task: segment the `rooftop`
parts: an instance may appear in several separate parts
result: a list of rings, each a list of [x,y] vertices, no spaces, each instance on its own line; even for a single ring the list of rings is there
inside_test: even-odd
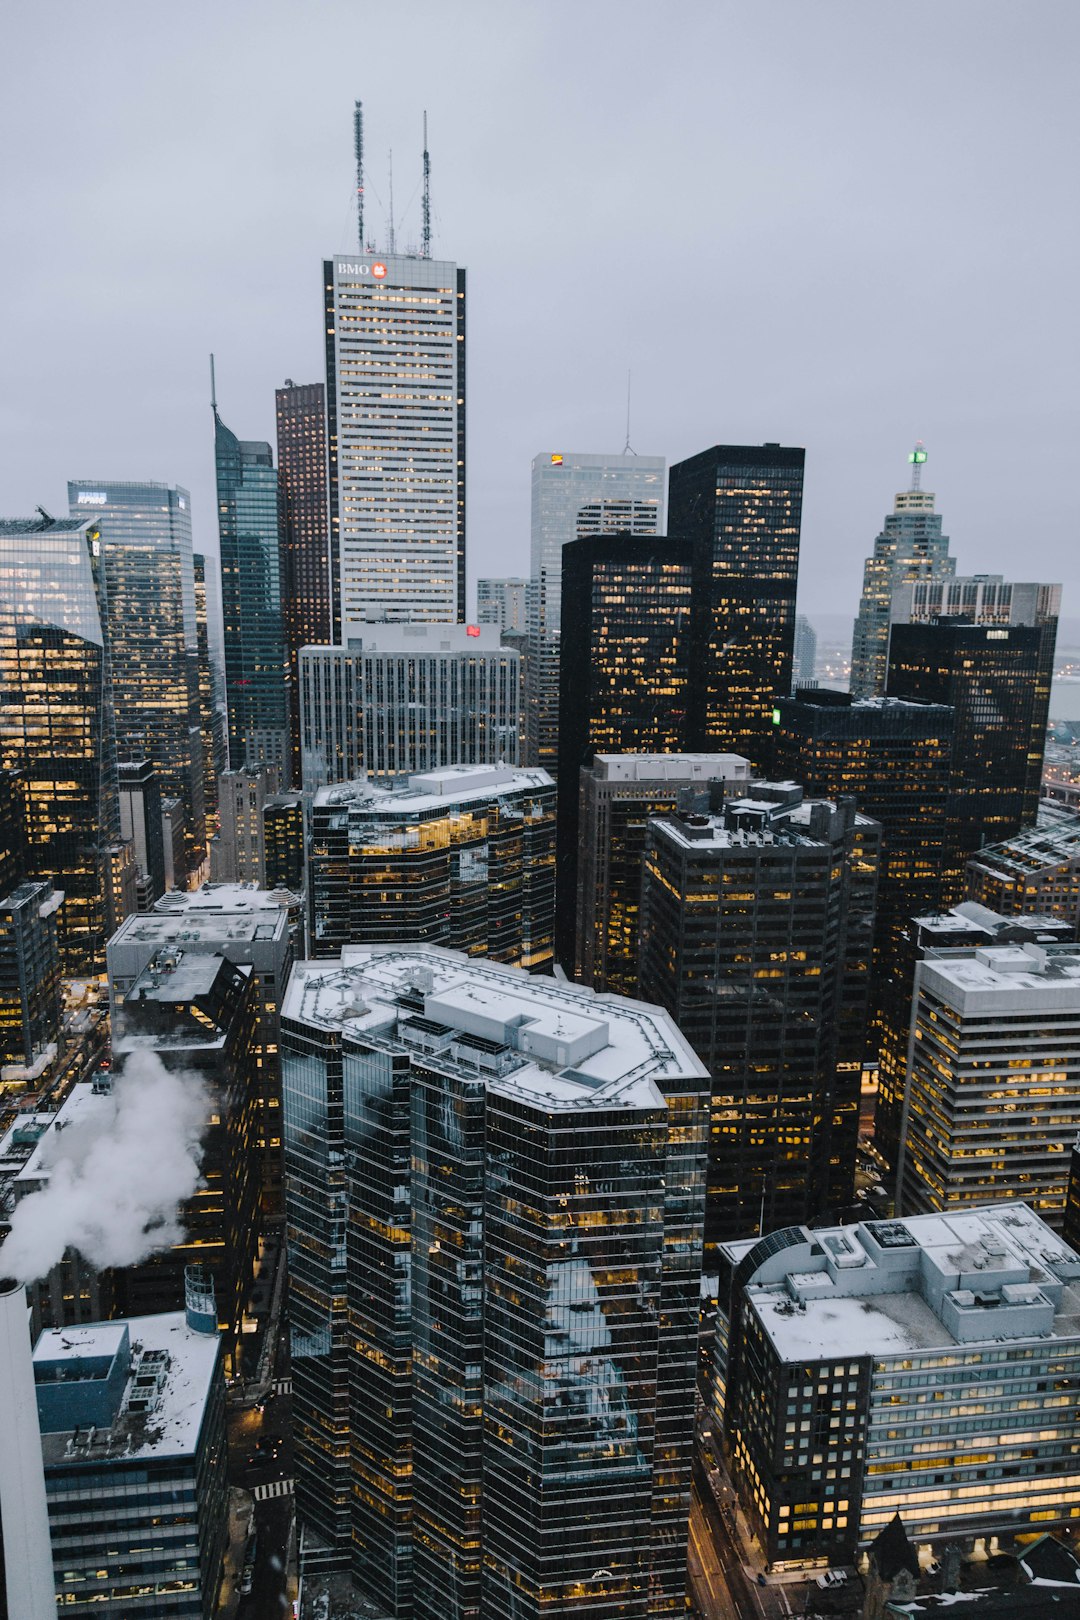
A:
[[[413,653],[436,656],[441,653],[460,654],[497,653],[515,661],[520,655],[502,644],[500,627],[496,624],[467,625],[452,623],[387,623],[347,622],[342,625],[341,644],[335,648],[322,650],[332,652],[353,651],[367,654],[396,656]],[[301,648],[302,652],[321,650],[315,648]]]
[[[502,794],[555,787],[547,770],[493,765],[451,765],[427,772],[410,775],[405,781],[392,787],[383,787],[365,778],[325,786],[316,791],[313,802],[317,807],[338,806],[368,810],[374,813],[413,815],[432,809],[447,809],[450,804],[489,800]]]
[[[284,891],[260,889],[255,883],[235,882],[206,882],[196,891],[171,890],[155,902],[154,915],[167,915],[214,912],[235,914],[278,911],[293,898]]]
[[[595,779],[616,782],[653,780],[687,782],[722,780],[749,780],[753,773],[749,760],[741,756],[721,753],[647,754],[598,754],[593,755],[592,773]]]
[[[1080,946],[1054,942],[977,946],[928,957],[919,967],[922,985],[954,1008],[963,1016],[990,1016],[1052,1008],[1064,1010],[1074,1007],[1080,1014]]]
[[[109,942],[109,949],[130,944],[159,948],[168,945],[185,946],[255,944],[283,939],[288,930],[288,916],[284,905],[258,907],[246,906],[234,911],[209,907],[178,907],[146,914],[133,914],[126,918]]]
[[[984,869],[1012,878],[1024,878],[1059,866],[1080,865],[1080,820],[1070,819],[1047,828],[1034,828],[1023,831],[1012,838],[983,848],[969,860],[969,867]]]
[[[669,1016],[658,1008],[616,996],[597,995],[583,987],[468,958],[457,952],[434,947],[350,946],[343,949],[340,962],[308,961],[294,967],[283,1001],[282,1018],[325,1028],[346,1028],[381,1041],[423,1047],[429,1058],[482,1074],[492,1088],[552,1111],[606,1108],[663,1108],[662,1085],[670,1079],[704,1078],[707,1073]]]

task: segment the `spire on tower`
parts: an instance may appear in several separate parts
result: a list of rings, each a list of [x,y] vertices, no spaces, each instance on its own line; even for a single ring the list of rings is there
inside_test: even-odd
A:
[[[364,196],[363,171],[363,121],[361,100],[354,103],[354,136],[356,171],[356,185],[358,224],[358,239],[360,251],[363,255],[365,245],[363,212]]]
[[[922,441],[916,441],[914,449],[909,455],[908,459],[912,467],[910,490],[916,491],[921,489],[921,476],[922,466],[928,456]]]
[[[216,416],[217,410],[215,368],[215,361],[213,353],[210,353],[210,360],[211,398],[211,407]]]
[[[393,170],[392,147],[389,151],[389,218],[388,223],[389,253],[393,256],[396,252],[396,240],[394,214],[393,185]]]
[[[430,159],[427,135],[427,114],[425,109],[423,116],[423,181],[422,204],[422,237],[421,256],[426,259],[431,258],[431,216],[430,193]]]

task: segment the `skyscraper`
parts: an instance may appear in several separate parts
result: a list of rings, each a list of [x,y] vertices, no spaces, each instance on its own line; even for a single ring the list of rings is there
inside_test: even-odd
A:
[[[324,263],[331,572],[334,642],[346,635],[345,626],[380,620],[462,622],[465,604],[466,378],[466,272],[453,262],[404,254],[365,253],[338,257]]]
[[[527,630],[527,594],[529,582],[526,578],[482,578],[477,581],[477,619],[479,623],[496,623],[501,630],[523,633]]]
[[[1070,924],[1075,938],[1080,932],[1080,821],[1072,820],[1043,828],[1032,827],[998,844],[985,846],[967,862],[965,882],[967,898],[1003,914],[1020,916],[1031,913],[1058,916]]]
[[[575,950],[579,847],[579,774],[596,753],[674,754],[686,750],[691,650],[691,553],[689,545],[662,537],[602,535],[570,542],[562,551],[562,632],[560,666],[556,951],[562,965],[572,970]]]
[[[138,873],[138,910],[146,913],[164,893],[166,886],[162,800],[157,774],[149,759],[123,761],[118,767],[120,830],[123,839],[131,842]]]
[[[662,817],[648,822],[640,923],[640,994],[667,1009],[713,1076],[705,1245],[821,1216],[852,1202],[880,834],[879,825],[856,811],[853,799],[805,801],[798,785],[754,782],[746,799],[733,798],[720,813]]]
[[[208,570],[206,557],[196,552],[194,559],[200,729],[203,786],[209,834],[216,823],[218,777],[229,765],[220,661],[211,644],[211,612],[220,610],[220,570],[212,561]]]
[[[659,1010],[433,948],[352,946],[336,961],[297,964],[284,1002],[282,1030],[293,1377],[297,1432],[297,1504],[307,1556],[350,1568],[362,1593],[399,1620],[536,1620],[575,1615],[626,1620],[683,1615],[699,1301],[708,1078],[673,1022]]]
[[[921,472],[927,455],[920,442],[909,457],[912,468],[911,488],[896,495],[893,513],[887,515],[875,541],[873,555],[866,560],[862,597],[854,628],[851,668],[850,691],[855,700],[879,696],[885,692],[891,604],[894,593],[909,581],[950,578],[955,572],[955,561],[949,554],[949,538],[942,533],[942,516],[934,512],[935,494],[921,489]]]
[[[564,546],[578,539],[614,533],[644,537],[663,533],[665,458],[626,453],[612,456],[557,452],[538,455],[532,462],[532,495],[530,577],[527,609],[529,641],[526,704],[526,756],[530,763],[555,768],[560,760],[559,697],[562,555]]]
[[[61,959],[67,975],[100,972],[108,933],[113,854],[119,834],[116,765],[106,633],[106,592],[100,534],[93,519],[54,519],[44,512],[37,518],[0,521],[0,767],[22,771],[26,817],[26,878],[48,879],[66,895],[60,915]]]
[[[797,614],[796,619],[793,659],[793,687],[812,684],[816,678],[817,648],[817,636],[811,621],[805,615]]]
[[[730,752],[748,756],[758,770],[768,764],[772,711],[776,698],[790,694],[805,450],[768,444],[757,447],[718,445],[670,468],[668,526],[671,534],[692,544],[694,576],[694,654],[687,747]]]
[[[206,835],[198,679],[198,646],[190,499],[187,489],[171,484],[75,480],[68,483],[69,510],[73,518],[92,516],[99,529],[107,598],[108,634],[118,760],[149,759],[157,775],[163,797],[180,797],[185,807],[185,861],[192,872],[205,857]]]
[[[297,385],[290,379],[276,391],[276,405],[283,618],[290,665],[292,752],[292,778],[299,781],[299,649],[308,644],[326,645],[333,641],[327,483],[326,400],[324,384]]]
[[[289,778],[291,759],[289,736],[289,672],[282,604],[277,476],[269,443],[239,440],[222,422],[214,404],[214,412],[226,684],[230,767],[268,763],[278,766],[285,781]]]

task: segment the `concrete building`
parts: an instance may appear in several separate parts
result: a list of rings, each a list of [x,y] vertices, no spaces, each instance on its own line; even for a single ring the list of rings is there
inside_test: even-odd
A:
[[[33,1350],[33,1365],[59,1613],[111,1620],[213,1620],[227,1538],[228,1502],[225,1391],[217,1333],[197,1331],[182,1311],[44,1331]]]
[[[501,630],[522,634],[527,631],[527,617],[526,598],[529,581],[524,578],[485,578],[477,580],[477,621],[482,624],[495,623]]]
[[[579,875],[574,976],[595,990],[636,995],[638,980],[638,926],[646,826],[650,817],[681,810],[710,810],[721,786],[751,780],[750,762],[740,756],[716,754],[624,754],[596,753],[579,774]]]
[[[672,1021],[659,1010],[430,947],[346,947],[339,962],[309,961],[294,968],[282,1017],[288,1229],[298,1508],[307,1563],[350,1568],[359,1591],[395,1620],[533,1620],[583,1614],[627,1620],[684,1615],[708,1078]]]
[[[526,713],[526,758],[530,764],[557,770],[560,744],[559,698],[563,548],[572,541],[601,535],[654,536],[664,533],[664,458],[626,453],[614,456],[565,452],[536,455],[532,464],[530,575],[527,609],[528,646]]]
[[[879,824],[857,813],[853,799],[806,801],[798,784],[752,783],[745,798],[731,798],[718,813],[662,817],[648,823],[641,900],[639,993],[667,1009],[713,1077],[705,1244],[710,1255],[721,1241],[835,1212],[852,1202],[880,840]]]
[[[284,897],[242,885],[207,884],[194,893],[175,891],[149,916],[129,917],[110,941],[106,952],[109,988],[115,1015],[138,979],[163,952],[216,956],[252,970],[258,1002],[258,1030],[253,1055],[257,1086],[257,1145],[260,1157],[263,1206],[280,1213],[282,1193],[281,1083],[279,1047],[280,1010],[294,955],[289,910]]]
[[[355,627],[345,646],[304,648],[300,655],[301,681],[302,785],[305,791],[366,776],[381,779],[428,771],[453,763],[490,764],[518,762],[520,691],[519,653],[501,644],[498,627],[411,623]]]
[[[315,957],[337,956],[344,944],[406,941],[440,945],[534,972],[552,971],[555,888],[555,786],[547,772],[496,766],[450,766],[438,771],[414,775],[391,790],[360,781],[318,790],[311,805],[310,876],[310,950]]]
[[[1080,1377],[1080,1257],[1023,1203],[1012,1202],[960,1212],[813,1230],[797,1226],[724,1247],[714,1381],[713,1436],[722,1436],[741,1504],[770,1567],[777,1570],[848,1561],[900,1512],[913,1540],[966,1545],[996,1535],[1006,1547],[1013,1537],[1074,1525],[1080,1513],[1080,1411],[1072,1394]]]
[[[966,874],[967,898],[1002,914],[1023,915],[1030,913],[1055,916],[1070,924],[1075,934],[1080,931],[1080,820],[1066,821],[1050,827],[1030,828],[998,844],[986,846],[968,860]]]
[[[1080,952],[1074,945],[1025,943],[933,952],[916,964],[907,1083],[900,1124],[897,1179],[899,1206],[904,1213],[920,1213],[1022,1198],[1052,1227],[1061,1228],[1066,1204],[1070,1150],[1080,1128]]]
[[[335,641],[346,624],[366,621],[461,622],[465,609],[466,379],[466,271],[457,264],[412,253],[374,253],[369,249],[324,262],[331,576]]]
[[[265,885],[265,857],[264,812],[267,801],[280,791],[281,771],[276,765],[256,765],[223,772],[218,781],[219,831],[211,843],[211,881],[215,883],[252,883],[261,887]]]

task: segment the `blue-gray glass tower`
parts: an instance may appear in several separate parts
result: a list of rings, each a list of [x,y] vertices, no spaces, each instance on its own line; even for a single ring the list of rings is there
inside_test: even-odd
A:
[[[60,944],[64,971],[71,976],[101,971],[110,923],[111,861],[120,832],[107,639],[106,587],[99,531],[91,519],[53,519],[43,512],[37,518],[0,521],[0,768],[21,771],[25,821],[25,878],[50,881],[66,895],[60,914]]]
[[[291,779],[289,668],[282,607],[277,474],[268,442],[240,441],[224,424],[214,407],[215,445],[222,587],[222,604],[230,768],[270,763],[279,766],[283,785]]]
[[[108,602],[108,633],[118,760],[151,760],[163,797],[179,797],[184,804],[186,857],[189,870],[195,870],[205,857],[206,837],[198,684],[198,650],[190,498],[186,489],[163,483],[72,480],[67,486],[71,517],[92,517],[99,526]]]
[[[282,1056],[298,1507],[307,1559],[349,1569],[363,1594],[394,1620],[632,1620],[684,1614],[708,1101],[706,1071],[663,1011],[429,946],[346,946],[339,962],[313,961],[295,967],[282,1007]]]

